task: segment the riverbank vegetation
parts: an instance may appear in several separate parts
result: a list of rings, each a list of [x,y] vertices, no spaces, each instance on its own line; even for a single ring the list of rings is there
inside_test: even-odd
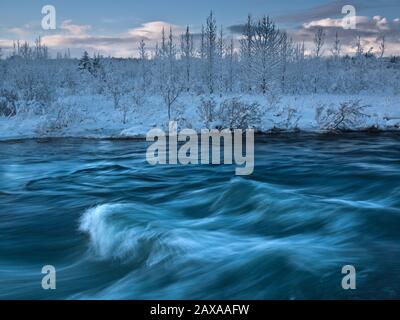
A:
[[[314,131],[364,129],[368,127],[383,129],[398,127],[400,112],[399,96],[400,92],[400,57],[386,56],[384,37],[378,51],[364,47],[361,37],[354,39],[354,55],[342,54],[340,35],[336,35],[332,47],[328,47],[324,30],[318,29],[314,38],[315,50],[307,54],[303,43],[296,43],[267,16],[255,21],[250,17],[240,26],[242,35],[239,39],[225,34],[211,12],[200,33],[193,33],[188,26],[183,34],[174,34],[174,30],[163,30],[160,43],[154,49],[148,50],[144,38],[138,45],[138,58],[120,59],[84,52],[80,59],[71,58],[68,52],[51,58],[47,47],[39,39],[33,44],[16,42],[12,53],[0,60],[0,136],[27,135],[100,134],[141,134],[155,126],[166,126],[169,121],[177,121],[181,127],[199,128],[254,128],[260,131],[278,130],[310,130]]]

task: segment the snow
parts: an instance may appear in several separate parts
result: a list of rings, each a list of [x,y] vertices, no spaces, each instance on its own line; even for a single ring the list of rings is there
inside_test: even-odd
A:
[[[29,113],[21,113],[11,117],[0,117],[0,140],[31,138],[56,137],[112,138],[132,138],[145,137],[147,132],[156,127],[166,130],[168,123],[166,107],[161,97],[154,96],[146,98],[142,106],[129,108],[124,122],[123,110],[115,110],[112,101],[100,95],[81,96],[77,95],[58,99],[54,105],[46,115],[37,115]],[[264,133],[272,129],[291,130],[295,128],[282,125],[287,116],[286,110],[291,108],[297,111],[298,122],[296,128],[302,131],[318,133],[324,131],[316,119],[316,107],[323,105],[339,106],[342,102],[360,100],[362,105],[369,105],[365,109],[365,113],[369,116],[361,127],[354,127],[353,130],[361,130],[373,127],[382,130],[400,130],[400,96],[359,95],[310,95],[288,96],[282,97],[279,103],[272,107],[264,95],[251,95],[214,96],[215,100],[218,104],[227,99],[239,96],[242,101],[259,103],[264,112],[260,128]],[[185,119],[179,122],[181,128],[192,128],[199,131],[205,128],[197,110],[201,102],[201,96],[186,95],[179,98],[172,110],[172,116],[179,111],[179,119]]]
[[[144,137],[149,130],[157,128],[167,131],[169,121],[177,121],[179,129],[187,128],[197,130],[219,128],[254,128],[260,132],[293,131],[321,132],[347,130],[364,130],[372,127],[381,130],[397,130],[400,126],[400,61],[397,56],[389,57],[366,51],[358,37],[356,55],[306,56],[304,46],[289,39],[285,32],[280,32],[267,17],[258,21],[247,20],[243,41],[229,44],[229,39],[217,33],[217,24],[212,15],[207,20],[204,35],[196,40],[188,29],[183,37],[170,34],[156,50],[147,50],[143,39],[141,43],[141,57],[137,59],[121,59],[96,55],[92,58],[86,52],[80,60],[68,57],[51,59],[45,46],[37,42],[33,48],[27,42],[22,46],[18,45],[10,56],[0,60],[0,139],[40,138],[45,137],[133,138]],[[256,30],[257,38],[251,30]]]

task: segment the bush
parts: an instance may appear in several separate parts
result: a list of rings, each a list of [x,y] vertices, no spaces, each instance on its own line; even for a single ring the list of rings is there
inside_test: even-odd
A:
[[[38,64],[36,65],[26,62],[16,65],[12,70],[10,75],[11,81],[10,85],[13,86],[18,94],[19,99],[31,104],[31,103],[36,101],[38,109],[33,111],[37,114],[44,114],[46,108],[48,108],[54,100],[57,84],[51,76],[51,73],[49,67],[44,65]]]
[[[298,129],[298,124],[302,116],[297,109],[289,106],[283,108],[274,116],[279,118],[276,122],[279,129],[293,131],[291,130],[297,131]]]
[[[0,90],[0,116],[11,117],[16,115],[16,104],[18,100],[18,98],[17,94],[13,91],[12,91],[4,89]]]
[[[86,118],[80,107],[72,103],[63,102],[63,103],[57,101],[49,107],[48,114],[44,117],[42,122],[38,126],[37,131],[41,134],[45,135],[51,133],[59,131],[60,132],[65,129],[71,127],[79,125],[86,120]]]
[[[260,105],[257,103],[247,103],[240,100],[241,99],[236,97],[234,98],[226,100],[221,103],[218,116],[219,119],[223,128],[236,129],[247,129],[252,128],[256,129],[260,127],[262,114]]]
[[[209,97],[211,98],[203,98],[201,99],[201,103],[197,110],[199,116],[206,128],[210,129],[210,127],[211,123],[215,121],[216,115],[217,104],[213,97]]]
[[[331,106],[328,107],[323,105],[318,106],[316,110],[316,119],[321,129],[331,131],[341,131],[352,130],[356,129],[365,124],[365,121],[369,116],[363,112],[368,106],[360,104],[360,100],[344,102],[340,104],[339,108],[335,108]]]

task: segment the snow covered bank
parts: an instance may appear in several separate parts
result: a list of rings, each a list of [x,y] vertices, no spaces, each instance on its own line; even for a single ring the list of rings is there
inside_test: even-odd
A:
[[[277,131],[292,131],[323,132],[333,130],[364,130],[372,127],[381,130],[400,130],[400,97],[395,95],[383,96],[371,95],[317,95],[285,96],[274,100],[261,95],[240,95],[219,97],[187,95],[180,97],[173,106],[171,112],[171,120],[178,121],[180,128],[192,128],[198,130],[209,128],[232,126],[251,126],[262,132]],[[149,130],[156,127],[166,129],[169,120],[167,109],[161,97],[152,96],[144,99],[141,104],[135,106],[128,101],[120,103],[128,107],[115,108],[112,101],[100,95],[80,96],[76,95],[59,99],[39,115],[28,108],[14,116],[0,118],[0,140],[10,139],[56,137],[118,138],[135,137],[144,137]]]

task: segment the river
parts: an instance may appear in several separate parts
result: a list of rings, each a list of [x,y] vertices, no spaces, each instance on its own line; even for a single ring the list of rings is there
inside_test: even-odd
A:
[[[148,143],[136,140],[53,139],[0,141],[0,299],[364,299],[388,299],[400,297],[400,133],[365,134],[264,136],[256,139],[254,172],[251,176],[235,177],[235,165],[151,166],[146,162],[145,153]],[[342,290],[342,268],[345,264],[354,266],[357,273],[357,290]],[[41,269],[45,264],[56,267],[56,290],[43,290]]]

